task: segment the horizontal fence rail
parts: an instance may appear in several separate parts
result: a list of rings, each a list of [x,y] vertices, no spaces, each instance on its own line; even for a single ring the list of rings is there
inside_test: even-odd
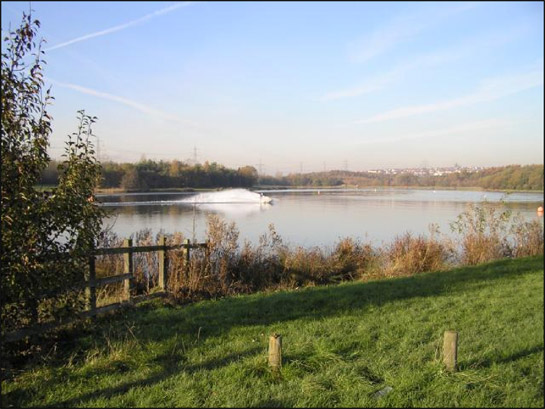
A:
[[[185,244],[171,245],[165,245],[139,246],[129,247],[107,248],[99,248],[94,250],[94,255],[105,255],[124,254],[130,252],[134,253],[143,252],[151,252],[163,250],[171,250],[183,248],[187,249],[202,248],[206,248],[208,244],[206,243],[197,243],[189,244],[183,243]]]
[[[57,321],[48,322],[40,324],[14,331],[5,335],[3,341],[7,343],[17,341],[30,336],[41,334],[59,327],[73,323],[79,320],[93,317],[97,315],[116,310],[126,306],[137,304],[143,301],[155,298],[164,297],[166,293],[153,293],[155,294],[137,296],[132,298],[130,302],[120,302],[110,304],[90,310],[82,311],[77,313],[72,317]]]
[[[159,245],[141,246],[132,246],[132,239],[125,239],[122,247],[110,248],[97,248],[89,255],[89,268],[86,280],[61,290],[46,294],[48,296],[72,291],[85,290],[86,296],[87,310],[76,313],[72,317],[62,320],[48,322],[17,330],[3,336],[4,342],[14,342],[30,336],[44,333],[48,331],[74,322],[80,319],[89,318],[152,298],[162,297],[167,294],[168,272],[166,251],[183,249],[185,266],[189,265],[191,249],[200,249],[208,247],[208,242],[200,243],[191,243],[188,238],[182,244],[166,245],[166,240],[164,236],[159,236]],[[158,282],[159,292],[135,296],[133,253],[158,252]],[[123,273],[100,278],[96,278],[95,258],[102,255],[123,255],[124,260],[123,264],[124,268]],[[100,286],[124,281],[124,296],[125,300],[99,307],[96,304],[96,288]]]

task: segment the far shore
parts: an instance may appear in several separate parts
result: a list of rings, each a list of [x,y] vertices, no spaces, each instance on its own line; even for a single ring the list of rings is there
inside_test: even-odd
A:
[[[527,190],[505,189],[490,189],[479,187],[456,187],[434,186],[371,186],[367,185],[363,186],[357,185],[321,186],[297,186],[257,185],[247,189],[252,190],[281,190],[285,189],[296,190],[300,189],[313,190],[351,189],[355,190],[360,189],[390,189],[388,188],[403,189],[434,190],[473,191],[499,192],[508,194],[513,193],[544,193],[544,190]],[[140,190],[130,190],[119,188],[100,188],[96,189],[95,194],[104,195],[109,195],[135,193],[180,193],[203,192],[218,191],[232,188],[230,187],[202,188],[195,188],[185,187],[183,188],[163,188]],[[39,185],[35,187],[39,190],[46,191],[55,188],[55,185]]]
[[[436,190],[484,191],[489,192],[514,193],[543,193],[543,190],[525,190],[503,189],[488,189],[480,187],[449,187],[427,186],[368,186],[350,185],[328,186],[264,186],[257,185],[248,189],[251,190],[261,190],[302,189],[322,190],[343,189],[351,189],[355,190],[360,189],[386,189],[390,188],[401,189]],[[118,188],[105,188],[97,189],[96,194],[111,194],[134,193],[142,193],[181,192],[205,192],[232,189],[228,187],[221,187],[219,188],[168,188],[140,190],[129,190]]]

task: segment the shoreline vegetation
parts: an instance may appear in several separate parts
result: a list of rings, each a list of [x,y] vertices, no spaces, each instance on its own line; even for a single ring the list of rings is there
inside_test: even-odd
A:
[[[272,223],[255,244],[246,241],[239,243],[239,231],[235,222],[229,223],[217,215],[208,215],[206,234],[207,250],[193,251],[189,265],[185,266],[182,251],[171,251],[168,256],[172,275],[169,285],[175,299],[183,303],[208,298],[214,298],[252,292],[339,283],[346,281],[365,281],[374,279],[416,275],[420,273],[478,264],[502,258],[516,258],[543,254],[543,219],[528,220],[506,208],[500,208],[490,203],[470,204],[450,225],[453,236],[442,234],[436,225],[430,224],[428,235],[407,232],[398,234],[393,240],[378,246],[349,237],[341,238],[332,245],[327,247],[315,246],[309,248],[284,242]],[[157,277],[153,272],[155,259],[148,256],[140,256],[136,270],[138,286],[143,294],[156,286]],[[153,235],[150,229],[143,229],[130,236],[135,245],[147,246],[157,243],[162,232]],[[114,247],[121,246],[123,239],[112,232],[104,232],[98,244],[102,247]],[[109,271],[119,271],[121,267],[113,258],[105,256],[97,260],[97,267],[105,273]],[[167,245],[181,244],[187,237],[181,232],[165,234]]]

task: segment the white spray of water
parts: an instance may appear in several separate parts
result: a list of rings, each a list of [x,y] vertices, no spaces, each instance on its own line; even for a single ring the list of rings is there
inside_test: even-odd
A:
[[[203,203],[199,204],[190,205],[202,212],[221,214],[228,218],[233,217],[244,217],[257,214],[264,211],[270,210],[272,206],[270,203]]]
[[[271,198],[260,193],[252,192],[246,189],[231,189],[222,191],[202,193],[180,201],[182,203],[189,203],[193,204],[202,203],[252,203],[263,204],[272,202]]]

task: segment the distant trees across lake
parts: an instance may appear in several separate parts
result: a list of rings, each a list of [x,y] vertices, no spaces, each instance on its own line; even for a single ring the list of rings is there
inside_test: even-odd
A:
[[[502,167],[494,167],[473,171],[465,169],[456,172],[440,175],[418,175],[408,172],[402,172],[394,174],[363,172],[339,171],[320,172],[304,174],[291,174],[282,178],[282,183],[277,184],[282,185],[327,186],[346,185],[363,187],[370,186],[403,186],[420,187],[477,188],[503,190],[544,190],[544,165],[511,165]]]
[[[296,173],[276,177],[265,175],[260,176],[254,166],[246,166],[235,169],[228,168],[215,162],[191,165],[177,160],[166,161],[143,160],[136,163],[118,163],[109,161],[102,163],[102,171],[101,188],[118,188],[128,191],[144,191],[152,189],[185,188],[200,188],[272,186],[285,187],[301,186],[312,187],[339,186],[346,185],[362,187],[373,186],[399,186],[449,188],[476,188],[506,190],[544,190],[544,165],[513,165],[487,168],[475,171],[463,169],[458,172],[440,175],[418,175],[408,172],[393,174],[334,170],[326,172]],[[58,178],[58,162],[52,160],[42,173],[40,183],[46,185],[56,185]]]
[[[257,170],[251,166],[246,166],[236,169],[231,169],[219,164],[206,162],[202,164],[190,165],[177,160],[167,161],[143,160],[137,163],[130,163],[102,162],[102,176],[100,188],[120,188],[127,191],[145,191],[151,189],[186,188],[246,187],[253,187],[258,181]],[[55,185],[58,177],[57,162],[52,161],[42,174],[41,184],[48,185]]]

